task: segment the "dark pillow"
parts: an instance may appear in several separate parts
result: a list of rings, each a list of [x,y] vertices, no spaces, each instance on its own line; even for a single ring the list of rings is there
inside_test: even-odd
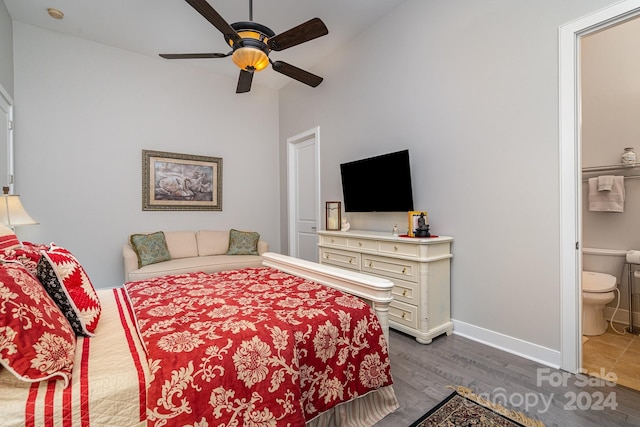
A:
[[[229,236],[229,247],[227,253],[229,255],[258,255],[257,245],[260,237],[259,233],[255,232],[240,231],[231,228]]]
[[[130,236],[130,243],[138,258],[138,267],[140,268],[147,265],[170,260],[171,258],[166,242],[164,232],[160,231],[149,234],[135,234]]]
[[[77,336],[93,336],[101,314],[101,304],[94,287],[85,270],[75,257],[68,250],[52,245],[50,250],[41,252],[41,257],[37,266],[37,277],[53,300],[54,300],[69,322]]]

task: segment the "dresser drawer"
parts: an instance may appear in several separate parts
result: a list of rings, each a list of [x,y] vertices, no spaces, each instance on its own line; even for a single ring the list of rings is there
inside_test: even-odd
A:
[[[347,238],[345,237],[331,236],[321,235],[320,242],[321,244],[325,244],[335,246],[339,246],[346,247],[347,245]]]
[[[389,320],[409,327],[417,329],[418,325],[418,311],[417,306],[410,305],[399,301],[393,300],[390,305],[389,316]]]
[[[344,251],[337,249],[320,248],[320,260],[322,264],[328,264],[343,268],[355,270],[360,270],[361,258],[361,254],[353,252]]]
[[[392,295],[394,300],[401,301],[414,305],[418,305],[419,299],[419,287],[418,283],[414,282],[410,282],[403,280],[397,279],[393,279],[394,286],[392,290]]]
[[[362,254],[362,271],[367,273],[416,282],[418,278],[418,262],[383,257],[372,255]]]
[[[373,251],[378,252],[378,241],[365,239],[353,238],[348,238],[347,241],[347,246],[354,249],[361,250]]]
[[[397,255],[408,256],[416,258],[419,256],[420,247],[417,245],[404,243],[394,242],[381,241],[379,247],[380,253],[385,253]]]

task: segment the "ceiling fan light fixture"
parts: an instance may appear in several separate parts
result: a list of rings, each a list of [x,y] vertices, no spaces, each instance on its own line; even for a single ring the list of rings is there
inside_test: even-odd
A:
[[[263,34],[259,32],[246,30],[248,31],[238,31],[238,35],[243,39],[251,39],[261,41],[265,43],[268,41],[268,38]],[[234,43],[232,39],[227,39],[227,42],[232,48]]]
[[[271,51],[281,51],[315,39],[328,34],[328,29],[320,18],[313,18],[297,26],[276,35],[270,28],[253,21],[252,12],[252,0],[249,0],[250,13],[249,21],[237,22],[230,24],[205,0],[184,0],[218,30],[223,36],[226,42],[231,48],[231,52],[219,53],[159,54],[163,58],[170,59],[223,58],[231,56],[233,61],[241,70],[239,75],[236,93],[245,93],[251,90],[252,81],[255,71],[260,71],[272,65],[273,70],[279,73],[312,87],[318,86],[324,79],[309,72],[282,61],[272,62],[269,57]]]
[[[269,59],[266,53],[259,49],[254,47],[242,47],[235,50],[232,55],[233,62],[240,68],[247,71],[260,71],[266,68],[269,64]]]
[[[239,68],[246,71],[260,71],[266,68],[269,64],[269,49],[266,44],[269,38],[276,34],[269,28],[256,22],[249,21],[247,22],[237,22],[230,25],[237,33],[242,42],[236,45],[231,37],[225,36],[225,40],[233,49],[232,59]]]

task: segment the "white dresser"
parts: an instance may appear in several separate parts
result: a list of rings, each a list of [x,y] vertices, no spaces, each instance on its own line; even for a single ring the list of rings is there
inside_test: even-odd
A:
[[[430,238],[397,237],[387,232],[352,230],[346,232],[338,231],[318,231],[320,263],[357,271],[389,279],[394,282],[393,299],[390,305],[389,318],[390,327],[414,336],[419,343],[430,344],[433,338],[444,333],[450,335],[453,328],[450,318],[450,281],[451,237],[442,236]]]

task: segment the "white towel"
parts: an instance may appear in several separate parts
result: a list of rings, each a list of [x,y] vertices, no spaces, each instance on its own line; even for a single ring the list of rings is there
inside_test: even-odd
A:
[[[624,202],[625,198],[624,177],[622,176],[614,176],[612,188],[610,191],[598,191],[598,177],[590,178],[588,181],[588,205],[589,211],[610,212],[624,212]]]
[[[606,175],[602,176],[598,176],[598,191],[611,191],[613,186],[614,179],[614,175]]]

